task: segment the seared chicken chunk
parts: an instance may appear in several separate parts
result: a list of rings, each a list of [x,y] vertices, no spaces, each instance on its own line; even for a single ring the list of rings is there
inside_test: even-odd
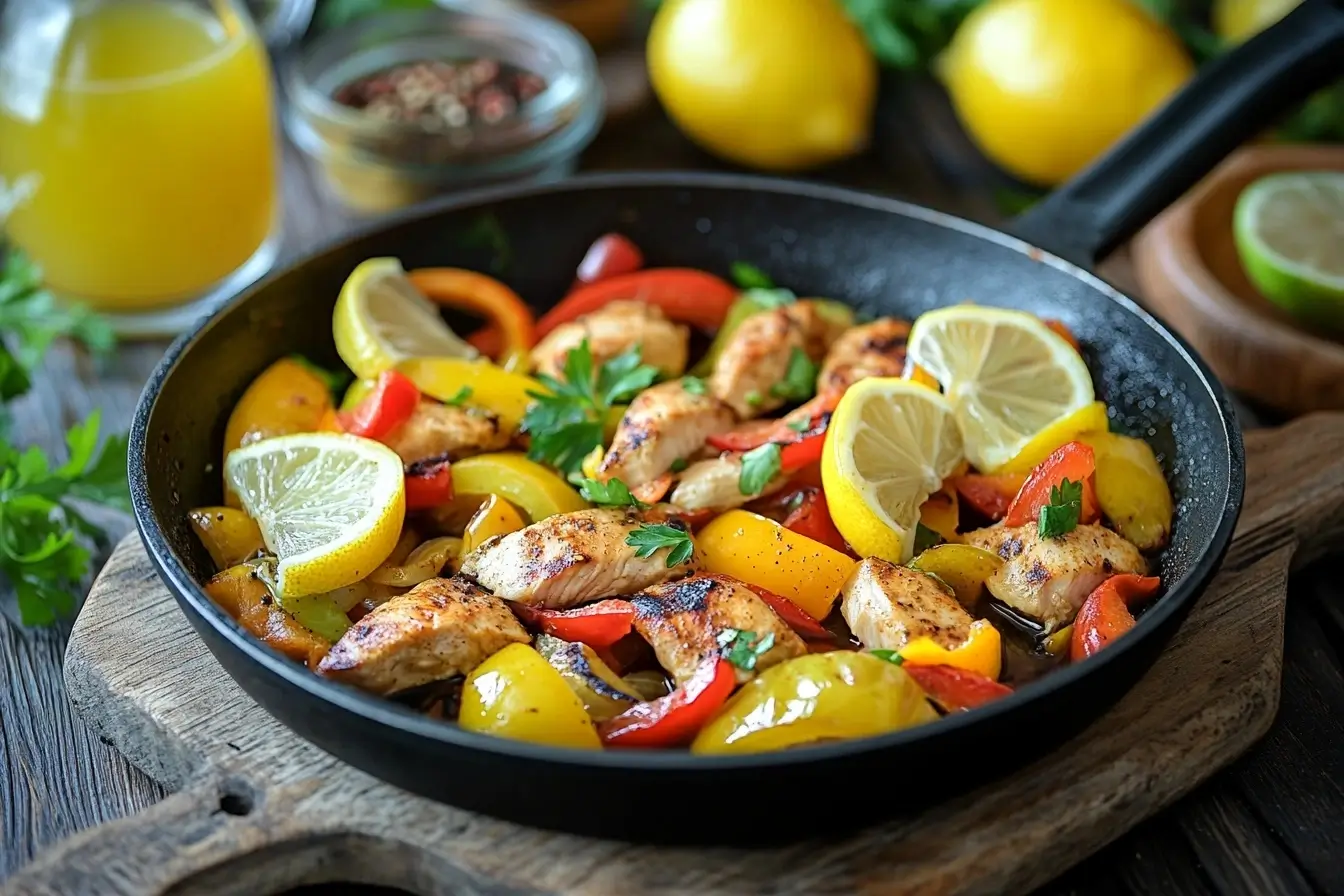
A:
[[[318,666],[318,673],[377,694],[389,694],[469,672],[497,651],[512,643],[528,643],[531,639],[504,602],[468,580],[432,578],[377,607],[348,629]]]
[[[668,500],[676,508],[690,512],[709,510],[720,512],[741,506],[757,497],[779,491],[790,479],[784,474],[777,476],[759,493],[743,494],[739,485],[742,468],[741,455],[722,455],[724,456],[694,462],[679,475],[679,480]]]
[[[899,650],[912,640],[928,636],[941,646],[950,649],[967,640],[974,618],[937,581],[921,572],[871,556],[859,564],[843,585],[841,591],[841,612],[851,631],[866,648]]]
[[[857,381],[870,377],[900,377],[904,371],[907,339],[910,329],[910,323],[893,318],[881,318],[866,324],[853,327],[837,338],[830,348],[820,370],[817,386],[818,393],[841,392]]]
[[[598,479],[604,482],[616,477],[632,488],[648,483],[669,470],[675,462],[701,449],[708,436],[727,430],[735,423],[733,412],[727,405],[710,395],[686,390],[683,380],[675,380],[651,387],[634,398],[619,424],[610,447],[598,468]]]
[[[496,416],[484,410],[459,407],[422,399],[409,419],[386,436],[384,440],[407,464],[430,458],[446,457],[454,461],[473,455],[502,449],[509,443],[512,434],[504,430]]]
[[[678,685],[687,681],[706,657],[721,649],[720,635],[727,629],[753,633],[757,638],[773,634],[773,646],[757,658],[754,670],[736,669],[738,683],[745,683],[757,672],[807,652],[804,642],[761,598],[741,584],[725,577],[703,575],[655,586],[632,598],[636,610],[635,629],[653,648],[659,662]]]
[[[787,398],[777,395],[775,387],[784,380],[793,352],[800,349],[814,364],[821,360],[830,344],[845,329],[843,324],[819,311],[816,302],[803,300],[750,317],[741,324],[717,361],[710,382],[710,392],[730,405],[740,418],[745,419],[761,415],[786,403]]]
[[[557,327],[545,336],[531,351],[531,361],[536,372],[562,379],[566,356],[587,339],[595,371],[604,363],[635,346],[640,346],[642,363],[658,368],[664,377],[678,377],[684,372],[688,358],[689,330],[686,326],[667,320],[660,308],[638,301],[619,301],[610,303],[598,310]]]
[[[630,508],[598,508],[552,516],[510,534],[490,538],[464,559],[460,574],[474,579],[499,597],[542,608],[567,609],[598,598],[634,593],[650,586],[694,573],[699,563],[697,556],[669,568],[667,564],[669,549],[661,549],[647,557],[636,557],[636,548],[626,543],[626,537],[646,523],[660,523],[685,530],[685,523],[676,516],[657,507],[642,513]]]
[[[1119,535],[1099,525],[1080,525],[1063,536],[1042,539],[1036,523],[1014,528],[995,526],[966,533],[966,543],[997,554],[1007,562],[987,580],[988,591],[1007,605],[1040,622],[1049,632],[1071,621],[1089,594],[1113,574],[1147,575],[1147,563],[1136,547]]]

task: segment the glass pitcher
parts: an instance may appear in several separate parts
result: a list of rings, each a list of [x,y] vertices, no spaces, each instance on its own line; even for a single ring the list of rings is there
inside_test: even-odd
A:
[[[233,0],[10,0],[0,5],[0,216],[7,239],[40,264],[52,292],[104,312],[124,335],[180,332],[216,300],[264,273],[274,259],[278,234],[278,156],[271,71],[264,45],[243,6]]]

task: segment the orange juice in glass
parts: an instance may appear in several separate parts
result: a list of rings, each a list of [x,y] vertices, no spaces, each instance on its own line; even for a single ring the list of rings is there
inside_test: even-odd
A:
[[[186,0],[10,0],[0,19],[0,214],[7,209],[6,236],[41,265],[51,290],[107,313],[124,333],[167,333],[180,329],[205,310],[202,305],[260,275],[275,258],[278,179],[271,76],[265,49],[245,11],[233,0],[194,3]]]

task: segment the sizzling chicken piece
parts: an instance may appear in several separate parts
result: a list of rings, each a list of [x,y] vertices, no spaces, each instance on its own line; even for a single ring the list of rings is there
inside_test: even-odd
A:
[[[910,323],[894,318],[881,318],[866,324],[852,327],[837,338],[827,353],[818,377],[817,390],[818,394],[842,392],[855,382],[868,377],[900,377],[904,371],[907,339],[910,329]]]
[[[721,512],[740,506],[758,497],[779,491],[789,482],[788,475],[780,474],[758,494],[743,494],[739,485],[742,468],[741,455],[727,455],[694,462],[679,474],[678,482],[667,501],[676,507],[689,512],[710,510]]]
[[[464,559],[460,574],[472,578],[499,597],[542,608],[565,609],[599,598],[633,593],[656,584],[692,574],[700,565],[697,556],[669,568],[667,564],[668,549],[662,549],[647,557],[636,557],[636,548],[626,543],[627,536],[645,523],[663,523],[681,529],[686,524],[674,514],[657,507],[641,513],[631,508],[599,508],[552,516],[516,532],[490,538]]]
[[[713,396],[686,390],[683,380],[674,380],[645,389],[631,402],[598,469],[598,478],[604,482],[617,477],[632,488],[645,484],[667,472],[675,462],[701,449],[707,436],[728,430],[735,423],[732,408]]]
[[[636,301],[616,301],[599,310],[557,327],[544,337],[531,351],[531,361],[536,373],[562,378],[567,354],[587,339],[593,359],[593,370],[635,346],[640,346],[642,363],[658,368],[664,378],[678,377],[684,372],[688,359],[689,327],[667,320],[659,307]]]
[[[1147,563],[1136,547],[1119,535],[1099,525],[1080,525],[1060,537],[1042,538],[1036,523],[1015,528],[995,526],[966,533],[966,543],[997,554],[1007,562],[986,581],[988,591],[1007,605],[1040,622],[1047,631],[1052,631],[1071,621],[1089,594],[1112,574],[1147,574]]]
[[[503,601],[463,578],[432,578],[376,608],[347,630],[318,666],[318,673],[377,694],[389,694],[469,672],[486,659],[511,643],[529,643],[531,639]]]
[[[818,310],[817,302],[803,300],[750,317],[741,324],[717,361],[709,383],[711,393],[730,405],[740,418],[746,419],[762,415],[788,402],[787,397],[777,394],[777,385],[784,381],[795,350],[801,351],[813,363],[820,362],[830,344],[845,328],[844,324]]]
[[[871,556],[859,564],[844,584],[841,591],[841,612],[852,633],[868,648],[899,650],[915,639],[928,636],[941,646],[950,649],[966,641],[974,618],[937,581],[921,572]]]
[[[804,643],[761,598],[741,584],[723,577],[703,575],[650,587],[631,600],[636,609],[635,629],[653,648],[659,662],[679,685],[689,679],[704,658],[721,649],[720,636],[728,629],[753,633],[757,636],[773,635],[773,646],[757,658],[754,670],[737,668],[738,683],[749,681],[758,671],[808,652]]]
[[[407,464],[426,459],[444,457],[454,461],[477,454],[503,449],[510,441],[511,433],[505,431],[494,414],[475,408],[469,409],[422,399],[409,419],[383,439]]]

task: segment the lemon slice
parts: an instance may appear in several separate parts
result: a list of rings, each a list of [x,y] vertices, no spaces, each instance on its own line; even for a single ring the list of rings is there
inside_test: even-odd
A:
[[[358,265],[343,285],[333,314],[333,333],[339,356],[359,379],[372,379],[399,363],[413,357],[436,357],[477,358],[479,353],[450,329],[440,316],[436,307],[411,284],[400,262],[393,258],[372,258]]]
[[[404,472],[400,457],[381,443],[348,435],[329,433],[306,433],[266,439],[228,453],[225,463],[226,481],[240,497],[244,511],[259,525],[266,546],[278,559],[277,591],[281,600],[344,588],[366,577],[391,554],[397,543],[405,516]]]
[[[1017,473],[1028,474],[1055,451],[1065,444],[1077,440],[1082,436],[1100,432],[1108,432],[1109,419],[1105,402],[1094,401],[1058,419],[1040,431],[1006,464],[991,471],[995,474]]]
[[[847,390],[833,414],[824,445],[821,468],[823,484],[833,520],[846,540],[861,556],[877,556],[900,564],[912,558],[920,507],[964,458],[962,440],[951,405],[942,394],[906,379],[872,378],[859,381]]]
[[[1086,365],[1071,345],[1033,315],[1013,310],[970,305],[957,305],[925,313],[916,320],[909,335],[908,358],[938,380],[952,405],[966,448],[967,459],[981,471],[993,471],[1015,458],[1036,435],[1060,419],[1095,401],[1092,380]]]

